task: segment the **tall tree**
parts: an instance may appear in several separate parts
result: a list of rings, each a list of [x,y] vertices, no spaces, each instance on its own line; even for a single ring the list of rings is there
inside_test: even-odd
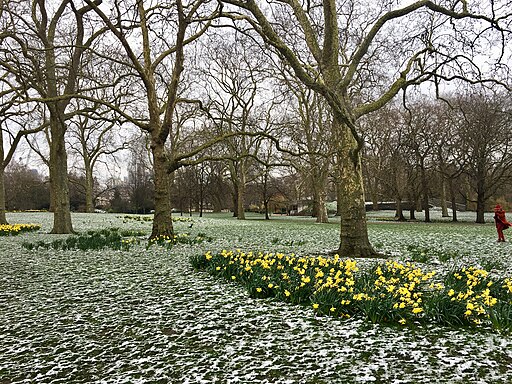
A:
[[[66,146],[65,139],[67,128],[67,121],[72,114],[69,110],[71,100],[80,92],[77,87],[83,54],[103,31],[94,28],[95,24],[89,22],[88,15],[92,8],[89,4],[78,8],[73,0],[50,1],[46,0],[32,0],[21,2],[10,1],[4,4],[3,11],[12,22],[2,34],[2,55],[0,65],[19,79],[20,83],[27,85],[31,89],[24,94],[25,101],[36,101],[42,103],[48,112],[48,119],[50,138],[49,170],[54,214],[52,233],[69,233],[73,231],[70,212]],[[95,0],[92,4],[100,4],[102,0]]]
[[[466,1],[446,2],[446,6],[423,0],[399,7],[395,1],[380,2],[323,0],[302,2],[294,0],[260,2],[255,0],[226,0],[222,2],[236,6],[226,11],[226,16],[248,23],[281,57],[293,70],[296,76],[308,87],[321,94],[332,109],[333,127],[339,139],[338,155],[342,190],[340,245],[338,251],[342,255],[358,257],[372,256],[376,254],[368,239],[361,162],[362,138],[357,122],[360,117],[384,107],[401,89],[433,79],[437,85],[442,79],[467,78],[471,81],[481,81],[483,71],[472,71],[477,67],[475,59],[480,53],[487,53],[496,42],[494,36],[504,45],[509,30],[500,26],[507,24],[512,16],[505,2],[491,1],[486,5],[478,3],[471,9]],[[497,51],[499,65],[504,57]],[[447,45],[447,35],[451,40]]]
[[[173,236],[170,195],[170,178],[169,174],[181,166],[180,160],[188,156],[180,156],[172,150],[167,152],[166,143],[171,135],[171,141],[179,140],[179,130],[174,121],[185,63],[185,47],[203,34],[217,14],[217,10],[212,8],[207,0],[192,0],[187,3],[179,0],[171,4],[163,4],[155,1],[147,2],[140,0],[123,1],[113,0],[112,14],[108,15],[90,0],[85,0],[98,14],[125,51],[126,57],[123,63],[132,77],[131,87],[135,95],[134,104],[143,103],[143,110],[120,110],[114,106],[110,105],[127,120],[149,135],[153,166],[155,192],[154,197],[155,210],[151,238],[163,235]]]
[[[232,135],[224,141],[225,150],[224,154],[233,186],[234,216],[241,220],[245,219],[245,197],[246,187],[249,182],[249,175],[262,142],[262,137],[243,135],[245,133],[262,131],[263,122],[261,117],[263,106],[266,101],[262,91],[268,75],[265,70],[266,64],[266,58],[244,34],[224,32],[218,35],[211,36],[206,48],[209,59],[205,65],[204,73],[210,114],[214,121],[217,135]]]
[[[479,94],[474,93],[462,98],[458,102],[459,124],[457,128],[465,149],[464,154],[466,158],[464,172],[469,177],[469,186],[476,197],[476,223],[485,223],[484,215],[486,208],[486,203],[492,198],[502,185],[512,182],[512,107],[509,97],[500,93],[489,93],[484,91]]]

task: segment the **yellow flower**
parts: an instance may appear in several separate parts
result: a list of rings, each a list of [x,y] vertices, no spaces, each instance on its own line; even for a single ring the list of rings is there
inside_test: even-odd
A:
[[[333,312],[337,309],[335,307],[331,307],[330,310],[332,312]]]
[[[406,323],[406,319],[403,319],[403,318],[399,320],[399,323],[403,325],[404,324]]]
[[[412,312],[415,314],[417,314],[423,311],[423,309],[418,307],[414,308],[413,308]]]
[[[292,294],[287,290],[285,290],[284,293],[286,297],[288,297]]]
[[[218,266],[216,267],[216,271],[219,271],[221,268],[222,267]]]
[[[319,308],[319,304],[318,303],[314,303],[313,305],[313,309],[318,309]]]
[[[448,296],[450,296],[450,297],[454,295],[455,293],[456,292],[452,289],[451,288],[448,292]]]
[[[268,288],[272,289],[274,286],[272,283],[269,283],[268,286]]]
[[[262,292],[262,288],[258,287],[256,289],[257,292]]]
[[[236,280],[236,276],[231,276],[232,281],[233,280]]]

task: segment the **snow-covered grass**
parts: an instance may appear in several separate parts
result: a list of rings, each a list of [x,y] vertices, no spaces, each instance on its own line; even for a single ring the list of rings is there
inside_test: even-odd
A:
[[[334,218],[332,224],[314,224],[311,218],[274,217],[269,223],[254,215],[245,221],[238,221],[224,214],[175,223],[176,232],[211,236],[214,240],[197,244],[177,244],[170,249],[154,245],[146,249],[145,241],[128,251],[101,250],[91,251],[28,250],[21,247],[23,241],[50,241],[65,235],[49,235],[52,217],[46,213],[12,213],[7,216],[11,223],[37,223],[42,225],[41,231],[0,238],[0,383],[349,383],[353,382],[398,383],[434,382],[439,383],[504,383],[512,381],[512,337],[485,330],[459,329],[429,325],[417,328],[381,326],[358,320],[345,320],[316,316],[312,308],[291,305],[268,299],[251,299],[242,288],[194,271],[189,263],[189,257],[209,250],[219,251],[225,248],[317,255],[336,249],[340,230]],[[458,266],[480,266],[499,276],[511,276],[512,243],[496,243],[494,224],[473,225],[474,215],[460,215],[461,223],[409,223],[377,222],[372,217],[383,217],[384,212],[369,213],[369,231],[372,243],[382,252],[400,261],[417,259],[426,267],[443,272]],[[73,214],[73,223],[77,231],[115,227],[150,234],[151,221],[127,219],[115,214]]]

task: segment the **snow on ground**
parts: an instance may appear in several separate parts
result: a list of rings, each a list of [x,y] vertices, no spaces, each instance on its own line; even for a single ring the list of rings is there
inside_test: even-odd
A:
[[[40,233],[0,239],[0,383],[321,383],[512,383],[512,337],[483,330],[453,329],[443,327],[409,328],[374,325],[360,320],[343,320],[315,316],[311,309],[268,300],[250,299],[243,289],[192,270],[188,262],[189,255],[209,249],[242,247],[305,253],[333,249],[337,246],[338,225],[314,225],[309,218],[289,222],[279,219],[268,222],[252,220],[243,222],[217,218],[195,219],[191,231],[207,233],[215,238],[213,242],[194,246],[178,245],[171,252],[156,246],[146,249],[142,246],[129,251],[68,252],[49,250],[28,251],[20,247],[20,242],[54,238],[44,233],[50,230],[51,218],[50,214],[10,214],[10,222],[36,222],[44,225]],[[443,247],[460,250],[464,259],[434,264],[431,268],[447,268],[455,263],[480,263],[491,259],[508,269],[512,252],[510,243],[496,245],[492,225],[480,226],[466,224],[450,225],[370,223],[370,236],[382,251],[408,258],[404,245],[412,243],[432,249]],[[76,230],[98,229],[102,226],[150,230],[151,223],[122,219],[119,215],[99,214],[94,215],[74,214],[73,219]],[[178,232],[188,232],[188,224],[176,223]]]

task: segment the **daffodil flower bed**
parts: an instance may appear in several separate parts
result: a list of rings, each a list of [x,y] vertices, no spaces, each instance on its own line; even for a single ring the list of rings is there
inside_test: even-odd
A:
[[[485,270],[471,267],[449,272],[442,280],[436,279],[436,271],[425,272],[411,263],[388,261],[374,265],[362,271],[354,260],[340,258],[337,254],[333,258],[321,257],[300,257],[293,254],[287,255],[281,253],[245,252],[238,249],[234,251],[224,250],[216,255],[210,252],[190,258],[193,267],[245,286],[251,297],[260,298],[274,297],[279,300],[291,303],[309,305],[319,314],[344,318],[361,317],[375,323],[425,324],[436,323],[453,326],[464,325],[484,325],[502,331],[512,331],[512,282],[511,278],[493,281]]]
[[[41,227],[41,225],[37,224],[11,224],[13,225],[5,224],[1,224],[0,227],[0,236],[12,236],[17,235],[23,232],[38,231]]]

